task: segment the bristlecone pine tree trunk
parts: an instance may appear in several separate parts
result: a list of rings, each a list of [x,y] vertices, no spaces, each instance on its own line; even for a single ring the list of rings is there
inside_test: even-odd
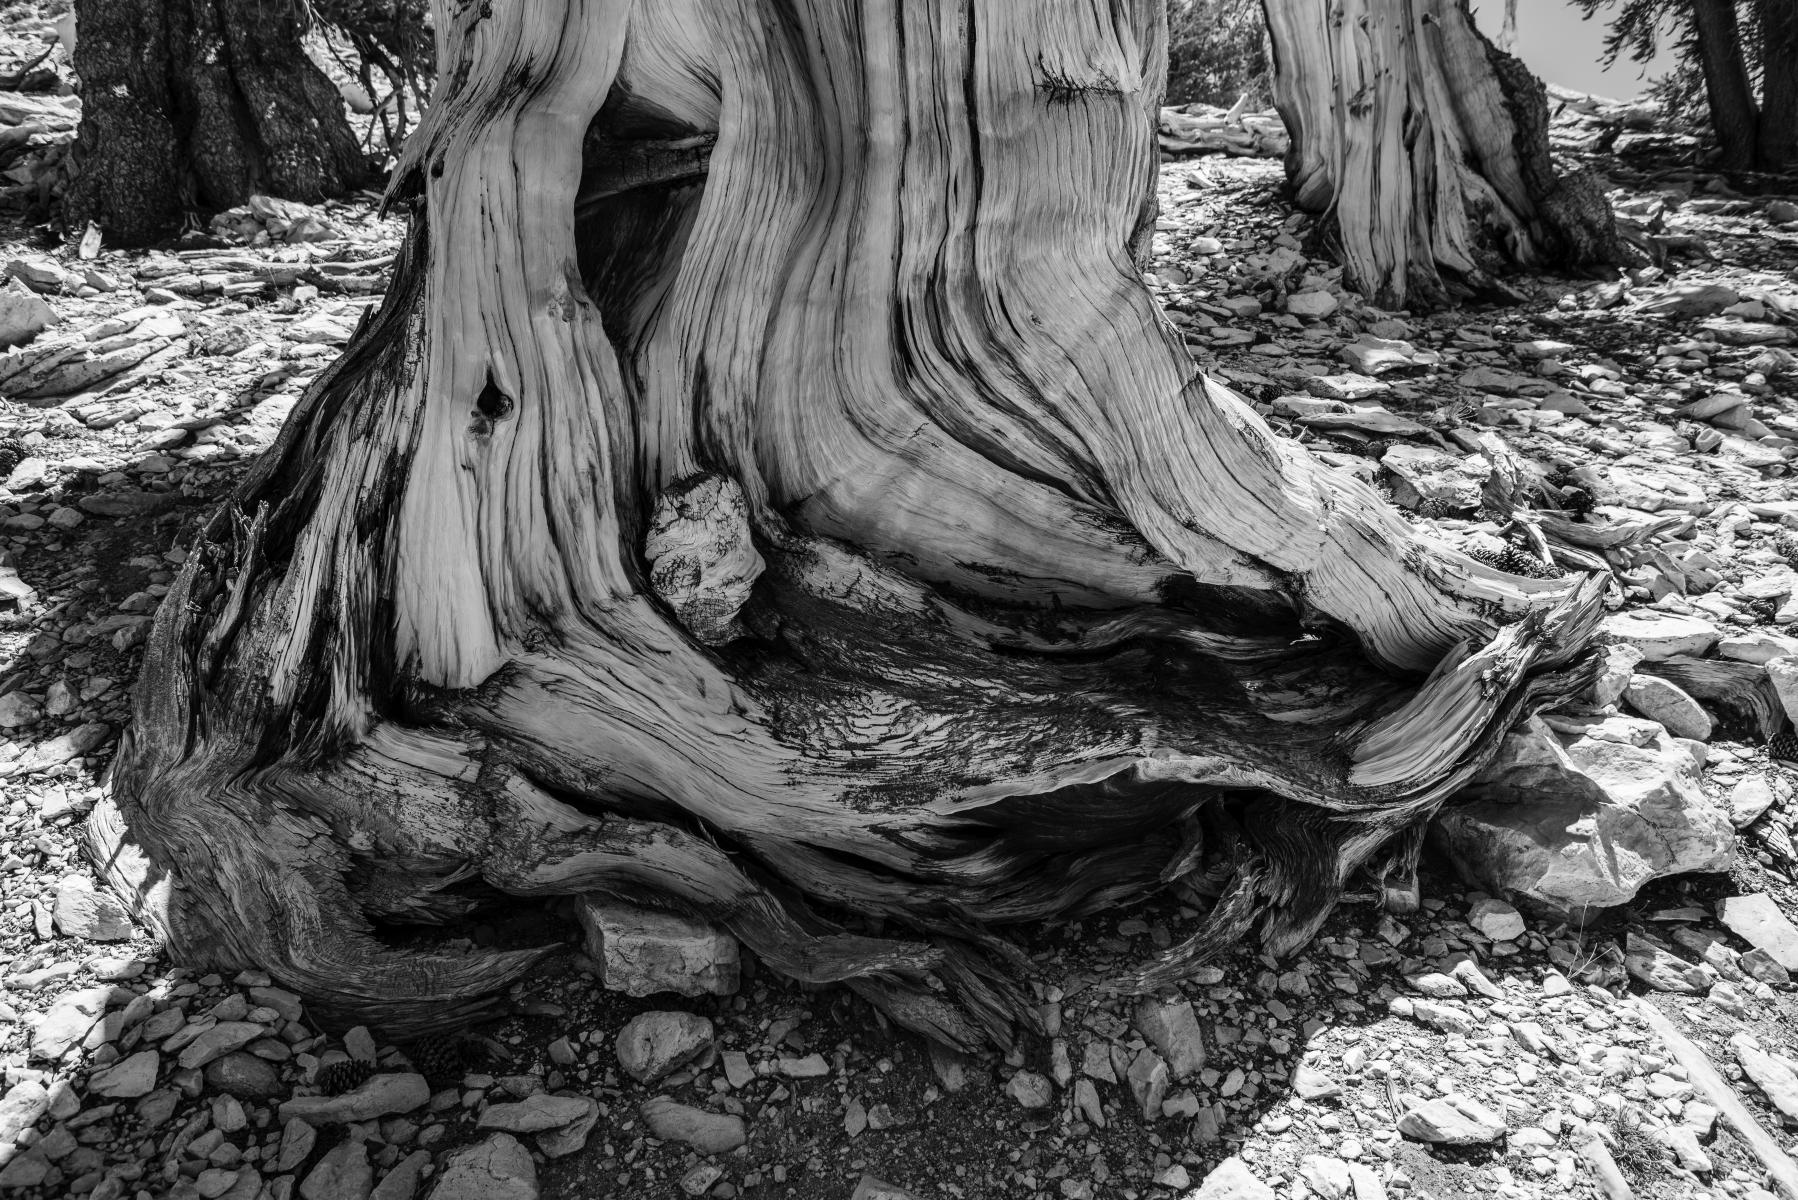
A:
[[[1545,91],[1518,60],[1498,50],[1477,30],[1462,0],[1264,0],[1275,60],[1275,100],[1292,140],[1286,168],[1301,208],[1334,217],[1348,284],[1388,308],[1437,306],[1459,294],[1490,287],[1506,272],[1519,268],[1566,268],[1628,261],[1608,206],[1595,182],[1583,173],[1558,173],[1550,157]]]
[[[347,120],[341,94],[302,51],[302,6],[298,0],[77,0],[76,70],[82,85],[83,113],[65,216],[75,229],[92,220],[116,243],[137,244],[171,235],[189,214],[223,210],[262,193],[313,203],[362,183],[367,167]]]
[[[768,0],[494,0],[438,13],[442,85],[394,186],[412,226],[389,294],[192,553],[157,620],[110,796],[91,817],[89,851],[184,961],[264,968],[339,1020],[370,1020],[400,1036],[467,1019],[556,947],[463,950],[400,933],[505,906],[602,891],[710,917],[789,977],[843,981],[905,1025],[958,1045],[1004,1038],[1029,1008],[1000,925],[1107,909],[1227,854],[1235,877],[1193,937],[1113,987],[1151,989],[1246,936],[1284,953],[1312,935],[1354,871],[1370,868],[1403,901],[1422,821],[1482,763],[1518,716],[1584,686],[1595,586],[1506,575],[1427,541],[1368,487],[1272,435],[1241,398],[1196,372],[1130,259],[1157,167],[1151,123],[1165,58],[1158,4]]]

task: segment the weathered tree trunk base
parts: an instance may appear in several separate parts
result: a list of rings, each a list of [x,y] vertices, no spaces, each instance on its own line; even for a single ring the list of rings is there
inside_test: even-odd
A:
[[[138,244],[174,234],[188,213],[229,209],[259,192],[314,203],[364,182],[369,170],[348,123],[340,93],[302,51],[299,7],[242,0],[80,0],[75,66],[83,85],[83,116],[76,147],[77,176],[71,181],[64,218],[77,231],[93,220],[117,243]]]
[[[1519,62],[1484,39],[1459,0],[1264,0],[1275,58],[1275,101],[1293,141],[1286,166],[1300,208],[1332,216],[1349,284],[1385,308],[1440,306],[1455,296],[1498,287],[1500,278],[1514,270],[1623,264],[1631,260],[1597,184],[1583,172],[1557,174],[1549,155],[1545,90]]]
[[[384,306],[319,382],[184,566],[150,636],[135,722],[89,830],[91,851],[180,957],[221,967],[258,965],[338,1016],[412,1034],[483,1010],[542,953],[427,952],[391,934],[533,899],[597,891],[654,899],[720,922],[783,974],[847,983],[907,1027],[964,1047],[1030,1021],[1018,958],[996,927],[1109,909],[1230,855],[1235,879],[1203,929],[1117,987],[1156,987],[1246,934],[1283,953],[1311,937],[1354,872],[1371,869],[1403,903],[1419,824],[1489,758],[1516,719],[1582,688],[1600,584],[1512,577],[1424,540],[1369,488],[1275,437],[1237,395],[1197,374],[1131,262],[1154,176],[1161,43],[1150,0],[1101,16],[1082,6],[801,4],[776,21],[759,0],[642,6],[500,0],[439,17],[445,81],[395,185],[413,225]],[[704,174],[664,153],[710,145]],[[859,936],[866,917],[899,935]]]

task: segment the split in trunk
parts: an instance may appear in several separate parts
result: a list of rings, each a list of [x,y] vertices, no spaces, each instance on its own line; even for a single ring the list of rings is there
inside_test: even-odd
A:
[[[71,184],[65,217],[75,229],[93,220],[116,242],[136,244],[171,235],[191,213],[226,209],[259,192],[313,203],[362,183],[368,172],[338,91],[302,51],[302,6],[284,0],[77,0],[78,30],[74,64],[83,86],[83,117],[77,141],[78,172]]]
[[[1131,262],[1157,165],[1152,124],[1166,54],[1157,4],[764,0],[498,0],[438,14],[443,84],[395,183],[412,228],[384,304],[297,407],[281,437],[196,547],[154,624],[134,723],[90,828],[90,851],[184,960],[264,969],[338,1017],[411,1033],[477,1013],[544,953],[424,949],[395,932],[533,898],[602,890],[718,920],[784,974],[847,982],[906,1026],[958,1045],[1006,1037],[1025,1004],[1018,960],[995,926],[1106,910],[1229,852],[1235,881],[1193,937],[1115,987],[1156,987],[1251,932],[1281,953],[1311,936],[1355,870],[1381,871],[1402,903],[1422,821],[1486,761],[1517,717],[1583,687],[1598,585],[1510,576],[1427,541],[1365,485],[1272,435],[1241,398],[1197,373]]]
[[[1275,58],[1275,101],[1292,139],[1286,168],[1300,207],[1332,217],[1349,284],[1385,308],[1437,306],[1466,291],[1493,287],[1501,276],[1516,268],[1573,268],[1629,261],[1597,182],[1582,172],[1558,172],[1549,154],[1547,105],[1543,88],[1515,58],[1498,50],[1479,33],[1461,0],[1264,0]]]

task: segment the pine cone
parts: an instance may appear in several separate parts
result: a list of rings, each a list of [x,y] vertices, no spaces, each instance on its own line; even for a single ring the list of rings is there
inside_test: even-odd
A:
[[[1509,546],[1499,550],[1484,546],[1477,546],[1466,552],[1475,559],[1504,572],[1534,578],[1558,578],[1559,573],[1549,568],[1538,559]]]
[[[1567,486],[1560,490],[1559,497],[1562,510],[1577,516],[1589,515],[1595,507],[1596,501],[1591,492],[1584,488],[1576,486]]]
[[[357,1088],[376,1073],[375,1064],[366,1061],[349,1059],[332,1062],[319,1070],[316,1081],[322,1092],[330,1096],[339,1096]]]
[[[8,475],[18,463],[28,456],[28,450],[16,439],[0,439],[0,475]]]
[[[416,1070],[434,1086],[458,1082],[470,1068],[472,1056],[467,1040],[458,1034],[426,1036],[407,1048],[406,1052]]]
[[[1769,739],[1768,746],[1769,755],[1774,759],[1798,764],[1798,733],[1788,729]]]

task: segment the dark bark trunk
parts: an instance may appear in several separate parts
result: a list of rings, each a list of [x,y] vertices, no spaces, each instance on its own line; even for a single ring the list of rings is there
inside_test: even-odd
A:
[[[1293,141],[1286,165],[1301,208],[1334,216],[1350,283],[1382,307],[1435,306],[1519,268],[1572,268],[1630,261],[1598,184],[1582,172],[1558,172],[1550,158],[1544,89],[1516,59],[1499,51],[1479,32],[1459,0],[1263,0],[1274,49],[1276,103]]]
[[[413,225],[384,306],[299,404],[278,442],[208,528],[158,615],[112,793],[89,822],[90,853],[187,962],[262,967],[340,1018],[417,1031],[479,1010],[556,945],[507,954],[399,944],[382,930],[588,890],[650,898],[718,920],[783,974],[845,982],[909,1027],[964,1046],[1032,1018],[1015,951],[986,927],[1099,910],[1182,878],[1212,852],[1234,864],[1229,893],[1186,942],[1114,986],[1149,990],[1249,935],[1284,953],[1317,930],[1353,872],[1371,870],[1405,903],[1419,824],[1489,758],[1515,719],[1581,688],[1603,585],[1510,576],[1427,540],[1366,485],[1273,436],[1239,396],[1198,374],[1130,258],[1156,156],[1148,111],[1161,87],[1157,3],[677,0],[630,9],[602,0],[494,0],[438,8],[443,83],[395,182]],[[874,917],[896,940],[859,936]]]
[[[1765,172],[1788,173],[1798,169],[1798,0],[1758,0],[1761,47],[1763,94],[1758,135],[1758,168]]]
[[[1711,124],[1720,144],[1722,168],[1736,171],[1753,169],[1757,161],[1761,117],[1746,67],[1734,0],[1691,0],[1691,12],[1701,68],[1705,83]]]
[[[135,244],[175,233],[186,216],[231,207],[259,192],[314,203],[366,181],[368,166],[351,131],[340,94],[303,52],[299,5],[248,0],[77,0],[78,29],[75,64],[83,88],[83,117],[65,216],[72,229],[94,220],[114,242]]]

